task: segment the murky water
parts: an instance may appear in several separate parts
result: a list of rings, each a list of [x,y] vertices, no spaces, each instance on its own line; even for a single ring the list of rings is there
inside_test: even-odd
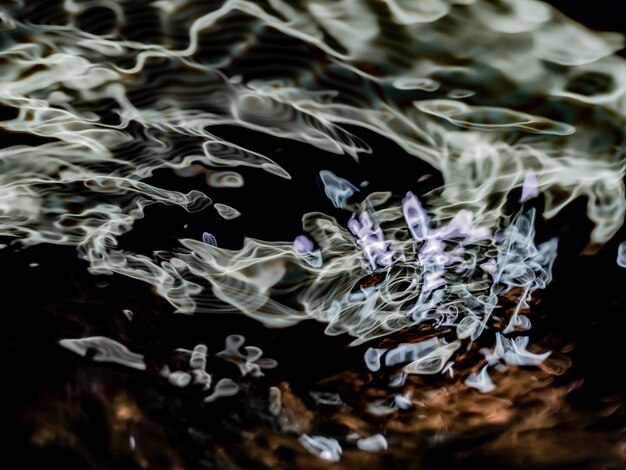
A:
[[[67,1],[13,1],[0,7],[0,127],[0,232],[7,354],[11,453],[27,467],[53,462],[75,468],[332,468],[565,467],[622,468],[626,455],[622,344],[624,293],[624,134],[626,62],[616,54],[624,45],[620,34],[592,32],[543,2],[450,0],[230,1]]]

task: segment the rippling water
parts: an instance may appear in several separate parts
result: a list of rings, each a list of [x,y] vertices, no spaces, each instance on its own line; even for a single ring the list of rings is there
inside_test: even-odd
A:
[[[619,33],[592,32],[545,3],[533,0],[152,1],[13,1],[0,6],[0,235],[8,351],[9,410],[16,430],[9,443],[25,466],[53,462],[76,468],[443,468],[456,466],[621,468],[626,457],[621,379],[625,266],[624,119],[626,112],[626,62],[617,55],[624,45]]]

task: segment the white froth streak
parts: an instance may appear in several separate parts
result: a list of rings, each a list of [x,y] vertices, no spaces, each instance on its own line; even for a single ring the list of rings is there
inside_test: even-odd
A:
[[[372,291],[357,299],[349,296],[355,276],[363,274],[362,255],[351,235],[329,218],[309,216],[305,223],[327,260],[305,265],[286,244],[252,241],[226,262],[225,252],[183,241],[186,251],[179,256],[163,253],[150,257],[118,249],[117,238],[131,229],[148,204],[174,204],[198,211],[211,200],[197,192],[184,195],[141,182],[159,168],[180,168],[198,161],[214,166],[251,166],[288,178],[288,172],[264,155],[220,139],[206,130],[213,125],[231,124],[285,139],[294,139],[333,152],[356,156],[370,149],[340,126],[346,123],[375,131],[441,171],[446,185],[427,196],[434,223],[442,223],[462,207],[472,210],[478,224],[497,226],[508,194],[523,187],[530,171],[536,178],[536,191],[545,196],[547,217],[552,217],[574,198],[588,196],[587,214],[595,225],[590,241],[605,243],[622,224],[625,209],[623,151],[609,144],[596,149],[595,128],[585,119],[565,124],[521,109],[488,107],[441,99],[423,100],[407,107],[391,98],[394,82],[401,88],[417,76],[447,86],[445,74],[435,80],[427,75],[447,71],[418,59],[413,68],[388,77],[358,68],[364,52],[374,64],[383,65],[389,54],[373,40],[379,29],[360,30],[349,25],[377,22],[366,2],[345,1],[336,8],[352,10],[345,17],[325,8],[288,15],[286,21],[248,1],[232,0],[195,20],[189,31],[190,45],[181,51],[87,34],[71,26],[26,26],[9,18],[4,27],[38,32],[51,54],[39,43],[10,45],[0,53],[4,59],[0,103],[19,109],[19,117],[1,123],[7,130],[54,138],[57,142],[0,149],[4,172],[0,176],[0,233],[20,237],[25,244],[48,242],[77,246],[95,273],[118,273],[149,282],[180,311],[189,313],[206,308],[196,300],[202,289],[198,277],[211,285],[217,298],[273,326],[292,324],[307,317],[329,322],[329,335],[348,331],[362,342],[428,319],[437,297],[425,299],[408,322],[396,302],[382,304],[382,294]],[[476,58],[492,66],[519,88],[584,102],[593,101],[624,116],[624,61],[608,56],[620,46],[614,37],[597,36],[534,2],[513,7],[509,17],[480,1],[467,6],[469,15],[452,38],[438,35],[437,23],[460,13],[442,2],[433,2],[429,11],[392,0],[387,2],[395,22],[416,42],[436,39],[444,54],[453,54],[480,26],[490,42],[518,40],[521,49],[515,60],[505,60],[496,49],[476,45]],[[201,34],[234,11],[244,12],[249,18],[321,50],[341,71],[353,73],[379,93],[365,106],[340,102],[341,90],[326,90],[323,96],[307,89],[305,81],[266,87],[228,80],[220,70],[193,62]],[[170,58],[182,67],[216,77],[216,98],[225,105],[210,113],[202,110],[143,108],[133,105],[126,94],[152,58]],[[280,305],[269,295],[293,264],[301,269],[306,287],[300,298],[303,312]],[[566,90],[570,76],[594,69],[614,78],[615,88],[595,99]],[[204,139],[201,148],[177,161],[161,133]],[[132,156],[116,154],[119,148],[138,138],[126,130],[131,123],[141,126],[148,150]],[[106,97],[118,105],[120,124],[102,124],[95,104]],[[90,196],[85,200],[82,189],[66,197],[81,209],[68,209],[55,194],[74,185],[87,187]],[[341,52],[322,41],[323,32],[357,48]],[[137,57],[135,65],[125,69],[108,62],[124,54]],[[393,224],[400,212],[393,205],[375,215]],[[580,39],[578,48],[555,48],[563,37]],[[542,60],[561,64],[565,72],[545,71]],[[394,242],[393,252],[412,252],[409,243]],[[492,309],[497,293],[492,289],[484,308]],[[521,25],[519,40],[510,35],[512,26]],[[383,281],[384,289],[401,276],[391,275]],[[432,272],[427,273],[432,286],[442,287]],[[532,51],[524,49],[526,39],[534,44]],[[528,73],[518,75],[520,60]],[[398,223],[390,231],[403,231]],[[416,300],[409,292],[404,300]],[[42,70],[28,74],[37,65]]]

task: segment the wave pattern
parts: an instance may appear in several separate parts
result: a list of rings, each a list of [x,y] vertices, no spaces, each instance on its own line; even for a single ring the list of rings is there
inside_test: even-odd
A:
[[[30,2],[6,7],[2,15],[3,38],[1,103],[17,115],[2,122],[4,131],[38,136],[37,145],[18,145],[2,149],[2,234],[19,236],[24,244],[47,242],[77,245],[96,272],[114,271],[148,280],[179,307],[173,292],[194,292],[195,287],[178,281],[165,267],[115,248],[117,236],[129,230],[150,203],[175,204],[193,212],[212,202],[204,188],[185,195],[141,182],[161,168],[184,168],[194,163],[216,167],[249,165],[289,179],[288,171],[264,155],[213,134],[212,128],[227,124],[306,143],[326,151],[354,156],[371,151],[366,143],[341,127],[345,125],[364,127],[385,136],[441,172],[445,185],[426,197],[434,216],[444,220],[462,207],[472,210],[480,224],[497,224],[508,196],[532,171],[538,189],[545,197],[545,217],[551,217],[575,197],[587,197],[587,215],[595,225],[590,242],[605,243],[620,227],[624,212],[623,164],[624,62],[610,54],[622,44],[617,36],[593,34],[539,2],[429,2],[426,10],[400,2],[341,1],[286,4],[280,1],[254,3],[236,0],[225,2],[168,2],[136,3]],[[100,18],[111,18],[111,31],[94,33],[104,27]],[[469,90],[471,97],[451,99],[456,90]],[[438,89],[423,89],[423,81],[438,83]],[[559,46],[568,37],[581,47]],[[604,107],[607,113],[593,113],[591,105]]]
[[[593,224],[588,252],[609,240],[622,225],[626,208],[623,179],[625,168],[626,63],[613,54],[624,45],[620,35],[590,32],[537,0],[440,0],[413,3],[405,0],[227,1],[162,0],[150,1],[13,1],[0,8],[0,82],[1,128],[9,143],[0,150],[0,233],[24,245],[47,243],[75,246],[94,274],[114,273],[145,281],[182,313],[238,311],[274,327],[289,326],[309,318],[325,322],[327,335],[350,334],[357,344],[425,324],[441,331],[425,342],[367,349],[365,360],[370,371],[405,363],[400,373],[387,378],[398,387],[411,374],[447,373],[462,342],[475,341],[486,328],[494,332],[495,347],[483,351],[484,368],[466,377],[466,385],[487,393],[494,389],[487,368],[539,364],[548,356],[527,351],[528,338],[505,336],[531,327],[527,314],[535,290],[546,287],[556,254],[556,240],[534,243],[535,211],[511,210],[511,199],[543,196],[543,217],[552,218],[576,198],[586,198],[586,215]],[[405,192],[367,192],[326,170],[320,174],[324,190],[335,206],[354,214],[347,225],[320,211],[303,214],[304,234],[293,241],[246,239],[241,249],[220,248],[218,238],[206,232],[204,241],[181,237],[177,246],[144,253],[121,247],[119,242],[153,204],[173,205],[197,213],[214,204],[214,188],[243,188],[243,169],[263,170],[273,178],[292,179],[306,155],[291,155],[281,164],[261,152],[251,140],[224,137],[225,127],[261,134],[278,142],[297,141],[314,150],[357,159],[373,150],[362,134],[374,132],[440,172],[444,184],[419,198]],[[161,170],[183,178],[204,173],[207,184],[186,193],[157,183]],[[339,460],[338,442],[302,434],[303,446],[327,460]],[[213,207],[226,220],[236,219],[241,212],[217,200]],[[371,405],[377,410],[400,409],[399,400]],[[505,299],[514,300],[507,314],[493,314]],[[384,167],[385,155],[374,155]]]

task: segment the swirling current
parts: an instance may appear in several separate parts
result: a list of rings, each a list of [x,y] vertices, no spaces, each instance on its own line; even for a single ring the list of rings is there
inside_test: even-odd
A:
[[[593,31],[539,0],[11,0],[0,5],[0,241],[9,339],[9,380],[14,390],[15,455],[25,466],[53,462],[75,468],[443,468],[482,465],[497,468],[559,467],[622,468],[626,459],[623,401],[626,391],[611,378],[624,354],[614,343],[626,326],[617,314],[623,306],[625,186],[626,63],[619,54],[625,44],[621,33]]]

